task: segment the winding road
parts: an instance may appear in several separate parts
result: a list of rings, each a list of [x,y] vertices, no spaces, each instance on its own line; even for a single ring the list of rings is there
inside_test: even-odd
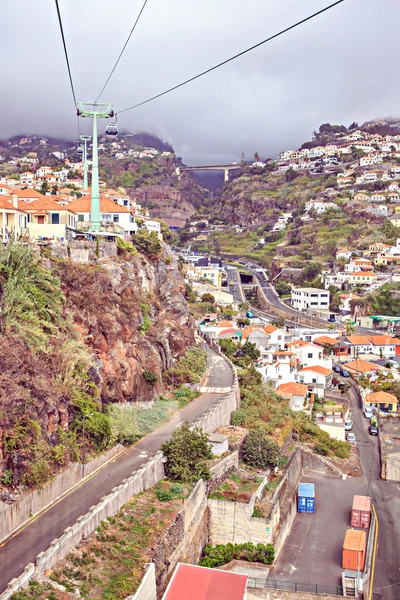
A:
[[[86,480],[78,487],[63,497],[49,508],[33,518],[27,525],[0,545],[0,593],[4,591],[10,581],[21,574],[28,563],[35,562],[36,555],[47,549],[52,541],[61,536],[66,528],[73,525],[79,516],[84,515],[90,507],[96,504],[115,487],[137,470],[152,456],[160,450],[162,443],[168,440],[175,429],[184,421],[194,422],[219,401],[221,394],[215,393],[207,393],[201,395],[181,410],[169,421],[125,451]],[[233,374],[228,363],[211,349],[207,348],[209,376],[207,382],[208,387],[230,387],[233,383]]]

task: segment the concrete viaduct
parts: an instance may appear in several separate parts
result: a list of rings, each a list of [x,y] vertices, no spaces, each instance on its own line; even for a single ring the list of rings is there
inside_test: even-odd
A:
[[[242,168],[242,164],[229,164],[227,165],[219,165],[199,166],[183,167],[177,166],[175,172],[179,180],[181,179],[181,172],[186,171],[203,171],[224,170],[224,182],[229,181],[229,170],[236,170]]]

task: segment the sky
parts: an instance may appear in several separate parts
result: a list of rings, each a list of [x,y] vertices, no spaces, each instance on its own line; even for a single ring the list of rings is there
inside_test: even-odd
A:
[[[243,151],[249,160],[257,151],[262,158],[275,157],[280,150],[299,147],[324,122],[348,125],[354,120],[360,123],[372,118],[399,115],[400,79],[398,75],[398,24],[400,20],[400,2],[396,0],[345,0],[341,4],[293,30],[192,83],[144,106],[121,114],[117,120],[121,130],[153,133],[170,142],[186,164],[197,165],[239,160]],[[117,112],[157,94],[255,44],[332,3],[328,0],[149,0],[120,62],[99,101],[111,102]],[[68,77],[54,0],[13,0],[3,4],[0,25],[0,43],[2,59],[0,106],[0,138],[21,133],[35,133],[77,138],[77,118]],[[111,71],[142,5],[144,0],[59,0],[77,100],[92,100],[97,96]],[[85,133],[89,123],[82,121],[81,132]]]

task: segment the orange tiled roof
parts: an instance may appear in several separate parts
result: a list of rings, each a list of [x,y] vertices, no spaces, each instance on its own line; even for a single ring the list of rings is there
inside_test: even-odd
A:
[[[366,400],[371,403],[397,403],[397,397],[392,394],[386,392],[381,390],[377,392],[366,394]]]
[[[400,339],[396,338],[393,338],[389,336],[371,336],[369,339],[373,345],[381,345],[379,346],[388,345],[400,345]]]
[[[226,327],[228,328],[233,327],[233,323],[229,321],[225,320],[223,320],[218,323],[219,328],[220,327]]]
[[[100,196],[100,209],[101,213],[129,213],[132,212],[123,206],[117,204],[113,201],[105,196]],[[73,211],[79,213],[91,213],[91,198],[88,196],[73,200],[68,207]]]
[[[325,368],[321,366],[315,365],[317,366],[312,366],[306,367],[300,370],[299,372],[307,371],[311,371],[316,372],[325,376],[327,376],[334,372],[333,371],[332,369]]]
[[[28,198],[30,199],[35,198],[39,198],[43,195],[41,193],[34,189],[27,189],[23,190],[19,188],[13,188],[12,193],[16,195],[20,198]]]
[[[366,336],[347,336],[347,340],[353,345],[368,345],[370,344],[370,340],[371,339]]]
[[[13,204],[13,198],[12,196],[4,195],[0,195],[0,209],[9,210],[15,210],[24,211],[24,207],[21,205],[24,204],[20,201],[18,201],[18,208],[14,207]]]
[[[372,371],[379,371],[382,367],[373,363],[367,361],[359,360],[355,360],[345,364],[344,367],[345,369],[361,373],[366,373]]]
[[[40,196],[42,197],[29,203],[24,209],[30,211],[28,212],[33,212],[45,210],[45,211],[49,210],[53,211],[54,210],[58,211],[63,210],[67,210],[71,212],[75,212],[70,208],[71,204],[67,207],[63,207],[50,196]]]
[[[314,343],[321,344],[331,345],[335,345],[340,342],[339,341],[339,340],[329,336],[321,336],[319,337],[314,339]]]
[[[306,395],[309,386],[293,382],[288,382],[290,383],[285,383],[280,385],[277,389],[278,393],[283,396],[288,397],[292,397],[293,395],[304,396]]]
[[[264,327],[264,331],[267,333],[272,333],[276,331],[277,331],[278,328],[271,324],[269,324]]]

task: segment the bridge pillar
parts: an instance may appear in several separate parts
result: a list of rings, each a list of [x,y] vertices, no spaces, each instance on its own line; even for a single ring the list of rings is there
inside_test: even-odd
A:
[[[178,165],[175,170],[175,173],[178,177],[179,182],[181,179],[181,175],[180,168]]]
[[[224,181],[227,182],[229,181],[229,169],[227,168],[225,169],[224,170]]]

